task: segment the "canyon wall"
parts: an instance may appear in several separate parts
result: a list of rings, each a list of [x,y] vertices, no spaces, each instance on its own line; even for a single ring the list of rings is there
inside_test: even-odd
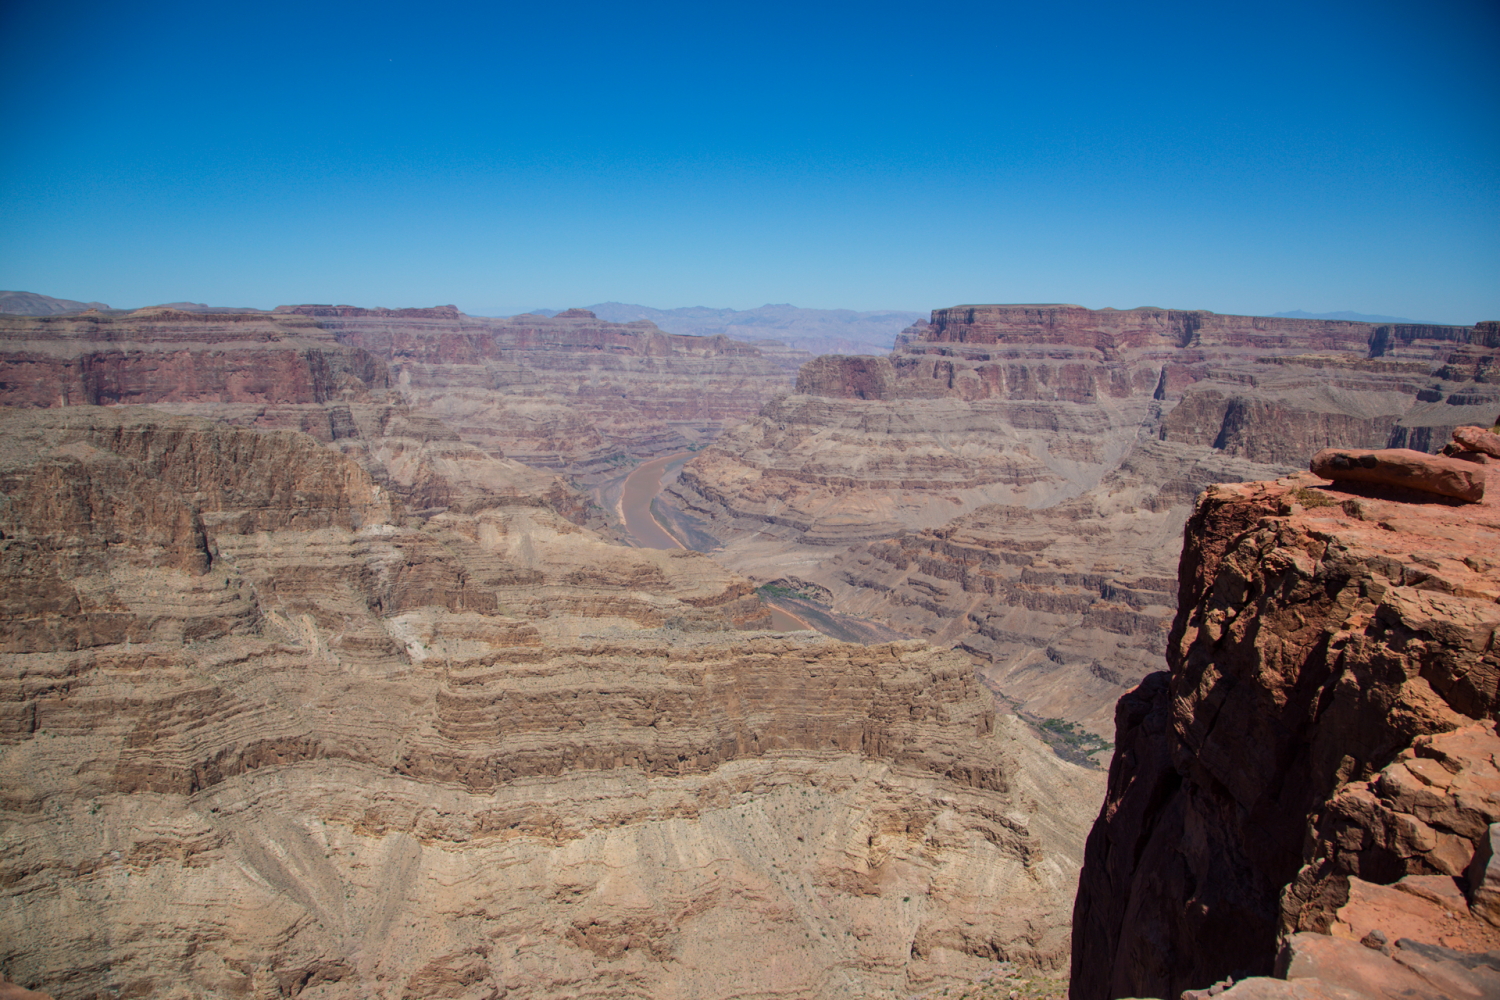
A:
[[[1311,453],[1327,445],[1440,447],[1454,426],[1500,418],[1500,329],[1493,322],[1466,329],[1230,316],[1158,309],[1089,310],[1074,306],[966,306],[933,311],[932,322],[911,328],[888,358],[823,356],[802,367],[794,393],[777,398],[688,463],[672,493],[674,503],[724,542],[720,560],[760,581],[792,576],[828,589],[834,608],[976,655],[988,684],[1032,714],[1080,721],[1098,734],[1109,733],[1114,702],[1159,663],[1175,602],[1174,578],[1181,530],[1196,494],[1213,482],[1271,478],[1303,465]]]
[[[1184,533],[1180,603],[1167,644],[1167,666],[1120,700],[1108,796],[1090,837],[1074,919],[1071,994],[1076,1000],[1174,996],[1232,977],[1290,975],[1354,984],[1356,966],[1375,968],[1368,992],[1310,994],[1370,996],[1492,996],[1443,975],[1443,960],[1483,974],[1500,939],[1464,878],[1500,816],[1500,738],[1495,734],[1500,668],[1500,466],[1488,465],[1488,498],[1474,505],[1391,487],[1326,482],[1306,473],[1277,481],[1214,486],[1199,500]],[[1227,997],[1305,995],[1254,991],[1249,983]],[[1413,922],[1424,904],[1433,920]]]
[[[436,510],[458,501],[458,494],[492,491],[513,495],[518,481],[579,523],[603,528],[604,512],[590,508],[588,500],[560,480],[464,442],[451,427],[409,405],[392,383],[385,362],[360,348],[344,345],[314,317],[296,314],[192,312],[160,307],[123,314],[87,313],[60,317],[0,318],[0,406],[25,409],[91,405],[140,406],[262,430],[297,430],[355,459],[376,482],[415,510]]]
[[[386,365],[365,351],[341,345],[312,319],[256,313],[194,313],[157,307],[121,316],[93,312],[49,317],[0,317],[0,406],[31,407],[209,402],[232,403],[322,403],[345,396],[364,397],[389,385]]]
[[[607,323],[582,310],[501,320],[467,317],[451,306],[419,309],[368,309],[346,306],[287,306],[270,313],[193,311],[161,307],[122,313],[0,318],[0,405],[35,407],[70,405],[168,405],[181,413],[188,404],[238,407],[232,419],[285,427],[294,406],[385,402],[445,423],[461,439],[493,455],[574,474],[607,470],[637,457],[697,447],[729,425],[755,413],[771,396],[786,389],[805,354],[770,354],[724,336],[698,337],[664,333],[649,322]],[[302,414],[315,437],[340,436],[320,414]],[[283,408],[278,413],[251,413],[254,406]]]
[[[0,832],[0,975],[57,996],[359,997],[828,996],[921,991],[971,980],[999,958],[1046,970],[1067,963],[1067,914],[1098,782],[1056,759],[991,705],[964,658],[914,643],[851,647],[810,633],[771,633],[750,584],[699,555],[613,546],[556,510],[557,479],[453,441],[313,437],[131,406],[0,409]],[[425,486],[399,478],[421,460]]]
[[[416,310],[378,310],[341,306],[280,307],[276,314],[312,317],[342,344],[367,351],[389,364],[393,379],[410,405],[451,425],[465,441],[538,467],[581,474],[609,468],[626,459],[683,450],[709,441],[728,426],[752,415],[774,394],[786,390],[801,356],[765,355],[752,346],[722,335],[701,337],[665,333],[650,322],[609,323],[584,310],[567,310],[553,317],[529,314],[501,319],[467,317],[451,307]]]

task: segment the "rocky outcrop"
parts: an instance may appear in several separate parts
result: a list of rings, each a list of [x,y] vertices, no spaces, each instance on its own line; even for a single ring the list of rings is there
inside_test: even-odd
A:
[[[1483,500],[1486,476],[1483,471],[1470,462],[1403,449],[1366,450],[1362,449],[1325,449],[1312,456],[1309,469],[1316,475],[1339,482],[1362,482],[1396,486],[1472,502]]]
[[[1152,583],[1173,577],[1181,530],[1197,492],[1217,481],[1274,477],[1300,467],[1323,446],[1438,448],[1457,424],[1493,422],[1500,409],[1494,330],[1228,316],[1161,309],[1089,310],[1071,306],[966,306],[934,311],[931,324],[908,329],[889,358],[824,357],[804,365],[794,394],[771,401],[757,417],[719,439],[690,462],[668,496],[725,543],[719,559],[759,580],[789,573],[830,589],[836,610],[871,617],[914,636],[968,649],[1001,694],[1042,717],[1065,717],[1107,733],[1116,699],[1154,668],[1174,605],[1174,588]]]
[[[1493,458],[1500,458],[1500,435],[1480,427],[1463,426],[1455,429],[1452,436],[1458,451],[1481,454]]]
[[[809,633],[771,633],[749,584],[697,554],[614,547],[555,511],[549,498],[555,479],[452,442],[393,436],[369,440],[361,460],[300,433],[233,426],[133,407],[0,410],[0,824],[0,974],[53,995],[326,996],[797,996],[930,990],[974,976],[998,958],[1046,969],[1067,961],[1066,914],[1094,783],[994,713],[964,657],[913,643],[850,647]]]
[[[1361,902],[1382,887],[1429,878],[1454,922],[1424,933],[1432,947],[1484,951],[1493,947],[1486,922],[1471,916],[1459,882],[1500,814],[1500,772],[1495,771],[1500,585],[1500,513],[1494,470],[1485,502],[1470,504],[1386,486],[1326,481],[1305,473],[1281,481],[1213,487],[1200,499],[1183,538],[1180,605],[1167,646],[1168,673],[1154,674],[1120,701],[1108,796],[1091,835],[1074,918],[1072,997],[1174,996],[1230,978],[1273,973],[1281,940],[1312,934],[1398,943],[1394,917]],[[1269,992],[1246,983],[1244,996],[1295,995]]]

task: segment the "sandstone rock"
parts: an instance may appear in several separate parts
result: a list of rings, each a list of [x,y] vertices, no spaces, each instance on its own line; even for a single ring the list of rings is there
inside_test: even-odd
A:
[[[1337,910],[1329,927],[1330,936],[1361,943],[1391,956],[1394,943],[1403,939],[1444,945],[1470,952],[1483,952],[1500,941],[1491,930],[1473,917],[1462,897],[1435,899],[1390,886],[1377,885],[1351,875],[1347,880],[1348,900]]]
[[[1491,637],[1500,625],[1500,567],[1465,559],[1500,544],[1496,499],[1468,505],[1411,504],[1338,490],[1302,475],[1278,482],[1214,487],[1201,499],[1185,534],[1180,606],[1168,644],[1169,675],[1154,675],[1120,704],[1109,794],[1090,840],[1074,918],[1073,995],[1079,1000],[1131,993],[1168,995],[1239,972],[1269,973],[1278,932],[1329,931],[1352,898],[1351,877],[1386,885],[1409,875],[1460,874],[1488,825],[1500,782],[1494,759],[1500,747],[1492,722],[1500,673]],[[1462,915],[1466,947],[1487,948],[1488,925]]]
[[[1384,1000],[1384,994],[1374,996],[1356,991],[1346,986],[1317,979],[1301,979],[1290,981],[1265,977],[1251,977],[1240,982],[1220,995],[1227,1000]]]
[[[1409,893],[1437,904],[1450,912],[1463,913],[1468,911],[1468,902],[1463,888],[1459,886],[1453,877],[1445,875],[1407,875],[1393,886],[1398,890]]]
[[[1354,942],[1311,933],[1301,933],[1289,937],[1278,960],[1280,976],[1291,983],[1308,980],[1348,990],[1360,997],[1377,998],[1393,996],[1411,997],[1415,1000],[1455,1000],[1446,990],[1446,983],[1440,986],[1393,958]],[[1229,996],[1237,1000],[1237,995],[1231,991]]]
[[[1473,912],[1493,924],[1500,926],[1500,856],[1500,824],[1491,823],[1486,832],[1475,839],[1475,854],[1466,872],[1469,885],[1469,899]]]
[[[1453,429],[1453,440],[1468,451],[1481,453],[1496,458],[1500,458],[1500,435],[1480,427],[1464,426]]]
[[[0,1000],[52,1000],[51,994],[29,990],[7,981],[0,979]]]
[[[1316,475],[1338,482],[1348,481],[1402,487],[1478,503],[1484,496],[1485,476],[1469,463],[1440,456],[1431,456],[1405,449],[1366,450],[1356,449],[1325,449],[1312,456],[1309,469]]]
[[[852,647],[811,635],[744,631],[764,615],[748,584],[699,555],[613,547],[549,506],[553,478],[465,451],[400,450],[392,438],[369,445],[393,477],[419,461],[445,507],[419,516],[351,456],[292,431],[260,431],[127,407],[0,411],[0,570],[6,649],[0,656],[0,966],[17,979],[78,995],[323,996],[650,996],[827,995],[854,983],[867,992],[927,990],[971,978],[1001,954],[1031,968],[1054,968],[1066,958],[1066,909],[1077,872],[1076,843],[1094,795],[1090,775],[1049,755],[1012,719],[997,717],[964,658],[913,643]]]

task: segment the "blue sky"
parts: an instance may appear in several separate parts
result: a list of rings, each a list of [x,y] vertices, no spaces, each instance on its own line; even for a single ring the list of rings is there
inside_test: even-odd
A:
[[[9,0],[0,7],[0,287],[128,306],[183,299],[263,307],[304,300],[372,305],[556,306],[616,300],[649,304],[927,309],[966,302],[1073,302],[1095,307],[1153,305],[1253,313],[1350,309],[1464,324],[1500,316],[1500,84],[1492,65],[1500,37],[1500,4],[1485,0],[1260,3],[613,4],[136,4]]]

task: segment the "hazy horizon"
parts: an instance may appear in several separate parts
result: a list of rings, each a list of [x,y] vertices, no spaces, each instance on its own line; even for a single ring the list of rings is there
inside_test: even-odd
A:
[[[530,313],[549,315],[571,308],[595,309],[607,306],[619,306],[661,313],[689,313],[695,311],[744,314],[773,309],[789,309],[806,312],[851,313],[860,316],[886,314],[927,316],[935,309],[984,304],[1027,305],[1081,305],[1081,303],[982,303],[978,302],[952,303],[927,309],[861,309],[805,307],[790,303],[767,303],[748,309],[702,305],[662,307],[641,303],[611,301],[577,305],[536,305],[525,307],[492,306],[467,308],[463,304],[441,302],[414,304],[364,303],[278,302],[277,306],[315,304],[348,305],[363,308],[426,308],[452,304],[466,315],[484,318],[503,318]],[[1352,310],[1341,310],[1319,313],[1296,310],[1245,314],[1279,318],[1324,319],[1374,323],[1399,323],[1453,325],[1427,319],[1364,313]],[[55,299],[77,302],[81,306],[97,303],[114,310],[131,310],[165,305],[186,304],[221,309],[251,309],[270,311],[276,306],[255,306],[197,302],[190,299],[127,305],[46,296]],[[15,294],[46,294],[28,290],[0,290],[0,296]],[[1172,306],[1150,306],[1128,307],[1086,306],[1093,309],[1122,308],[1179,308]],[[1202,310],[1230,315],[1220,310]]]
[[[1500,8],[1479,0],[1422,6],[1337,2],[1206,8],[1195,4],[1034,6],[956,3],[928,12],[888,4],[845,8],[573,5],[565,9],[262,4],[251,12],[174,2],[133,9],[89,2],[19,0],[0,9],[8,58],[0,68],[0,101],[11,138],[0,155],[0,285],[83,301],[409,304],[449,302],[480,310],[504,303],[711,302],[742,310],[777,301],[818,308],[926,310],[960,302],[1054,302],[1127,308],[1145,303],[1234,314],[1355,311],[1466,324],[1500,316],[1500,95],[1487,70],[1500,33]]]

